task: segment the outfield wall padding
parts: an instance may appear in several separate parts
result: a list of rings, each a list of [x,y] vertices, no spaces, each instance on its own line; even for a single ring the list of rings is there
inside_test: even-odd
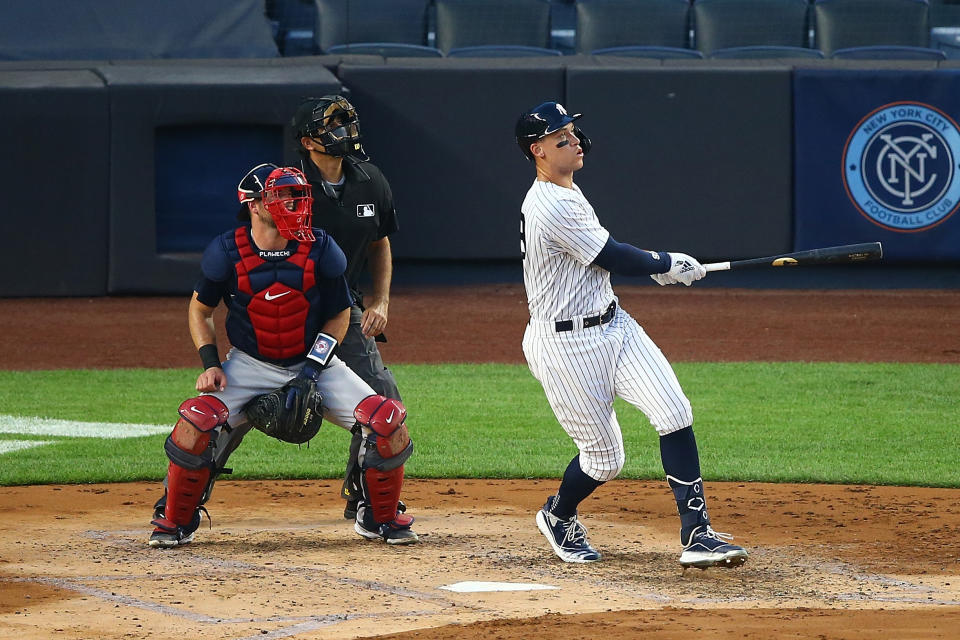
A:
[[[156,202],[167,194],[157,194],[157,190],[173,189],[182,194],[184,208],[196,206],[190,196],[217,184],[215,198],[222,197],[231,214],[240,206],[235,199],[236,185],[247,170],[261,161],[290,164],[297,162],[288,122],[303,96],[338,92],[342,85],[324,66],[256,67],[194,64],[190,65],[115,65],[99,68],[110,89],[111,134],[110,139],[110,252],[109,293],[163,293],[189,290],[196,279],[203,240],[190,251],[164,252],[158,242]],[[236,127],[238,140],[243,138],[245,126],[258,131],[271,126],[276,128],[275,154],[283,157],[263,157],[252,153],[246,158],[243,145],[222,154],[202,143],[212,134],[227,132],[228,143],[230,127]],[[180,145],[181,166],[156,166],[158,130],[165,127],[197,127],[198,143],[193,151]],[[193,214],[200,219],[208,212],[194,209]],[[229,216],[220,226],[225,227],[234,222]],[[183,140],[183,129],[178,129],[178,140]],[[189,222],[184,223],[185,234],[190,232]]]
[[[33,70],[29,71],[0,71],[0,139],[4,148],[0,156],[0,175],[6,176],[0,226],[6,244],[0,255],[0,296],[98,296],[107,293],[109,160],[108,95],[102,78],[88,70]]]

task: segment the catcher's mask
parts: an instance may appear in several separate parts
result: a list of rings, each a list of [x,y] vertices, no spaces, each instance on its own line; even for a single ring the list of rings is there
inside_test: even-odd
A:
[[[305,241],[316,240],[311,228],[312,214],[312,203],[311,186],[299,169],[291,167],[275,168],[267,177],[261,195],[264,206],[270,214],[281,236],[290,240]]]
[[[302,103],[293,117],[292,127],[297,140],[308,137],[323,145],[325,154],[337,157],[352,156],[362,161],[370,160],[360,142],[362,137],[359,130],[359,121],[355,107],[344,97],[339,95],[329,95],[318,98],[311,98]]]
[[[582,114],[577,113],[570,116],[562,104],[553,101],[543,103],[521,114],[515,126],[515,135],[517,143],[527,159],[533,161],[534,159],[529,146],[536,141],[559,130],[569,123],[580,119]],[[593,143],[580,128],[575,125],[573,133],[579,141],[584,154],[588,153]],[[564,140],[559,146],[568,143]]]

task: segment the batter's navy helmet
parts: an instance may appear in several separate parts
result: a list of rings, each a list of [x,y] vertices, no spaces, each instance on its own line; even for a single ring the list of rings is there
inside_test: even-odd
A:
[[[528,159],[533,160],[529,148],[530,144],[543,137],[557,131],[566,125],[582,117],[579,113],[570,115],[560,103],[549,101],[536,106],[520,115],[515,127],[515,135],[517,143],[521,150]]]

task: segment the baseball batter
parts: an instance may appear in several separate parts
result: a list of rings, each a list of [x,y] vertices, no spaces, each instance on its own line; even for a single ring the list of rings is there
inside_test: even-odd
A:
[[[336,242],[321,229],[311,228],[311,187],[299,169],[265,164],[251,169],[238,186],[243,224],[214,238],[202,255],[202,271],[188,309],[188,325],[204,367],[195,384],[201,395],[184,401],[179,408],[180,417],[164,447],[169,460],[165,496],[156,504],[149,546],[165,548],[189,544],[200,523],[200,516],[218,475],[227,472],[226,461],[252,427],[255,415],[267,422],[255,425],[278,438],[278,427],[290,423],[297,431],[284,440],[298,443],[310,438],[320,426],[318,410],[326,420],[362,435],[357,454],[363,494],[353,528],[361,537],[404,545],[419,540],[411,528],[413,519],[398,510],[405,461],[413,454],[402,403],[378,394],[339,359],[335,352],[347,329],[353,301],[344,276],[347,262]],[[226,330],[232,347],[222,363],[216,345],[213,314],[221,299],[228,307]]]
[[[558,421],[580,450],[566,468],[557,494],[549,497],[536,517],[537,525],[557,555],[566,562],[594,562],[602,556],[588,541],[586,528],[578,520],[578,505],[602,484],[618,476],[625,462],[623,436],[612,404],[617,395],[644,412],[659,434],[662,463],[678,508],[682,551],[678,562],[685,567],[740,566],[747,560],[747,551],[728,542],[733,537],[713,530],[708,516],[690,405],[668,361],[635,320],[619,305],[610,283],[610,272],[632,276],[648,274],[661,285],[695,282],[707,273],[699,262],[687,254],[645,251],[612,238],[573,179],[592,143],[574,123],[582,114],[569,115],[561,104],[546,101],[521,115],[514,130],[519,148],[536,167],[536,177],[521,206],[521,244],[524,280],[530,316],[522,347],[531,372],[542,385]]]

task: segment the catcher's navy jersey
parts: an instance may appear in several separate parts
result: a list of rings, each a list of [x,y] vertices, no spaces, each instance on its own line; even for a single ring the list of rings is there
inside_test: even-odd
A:
[[[288,365],[303,360],[316,335],[328,320],[350,306],[352,301],[344,276],[346,260],[339,246],[323,230],[313,229],[316,241],[303,243],[290,241],[282,251],[263,251],[253,243],[251,228],[247,225],[222,234],[211,241],[203,255],[201,266],[203,275],[196,287],[199,302],[215,308],[222,298],[228,309],[226,327],[229,340],[233,346],[260,360],[281,365]]]

